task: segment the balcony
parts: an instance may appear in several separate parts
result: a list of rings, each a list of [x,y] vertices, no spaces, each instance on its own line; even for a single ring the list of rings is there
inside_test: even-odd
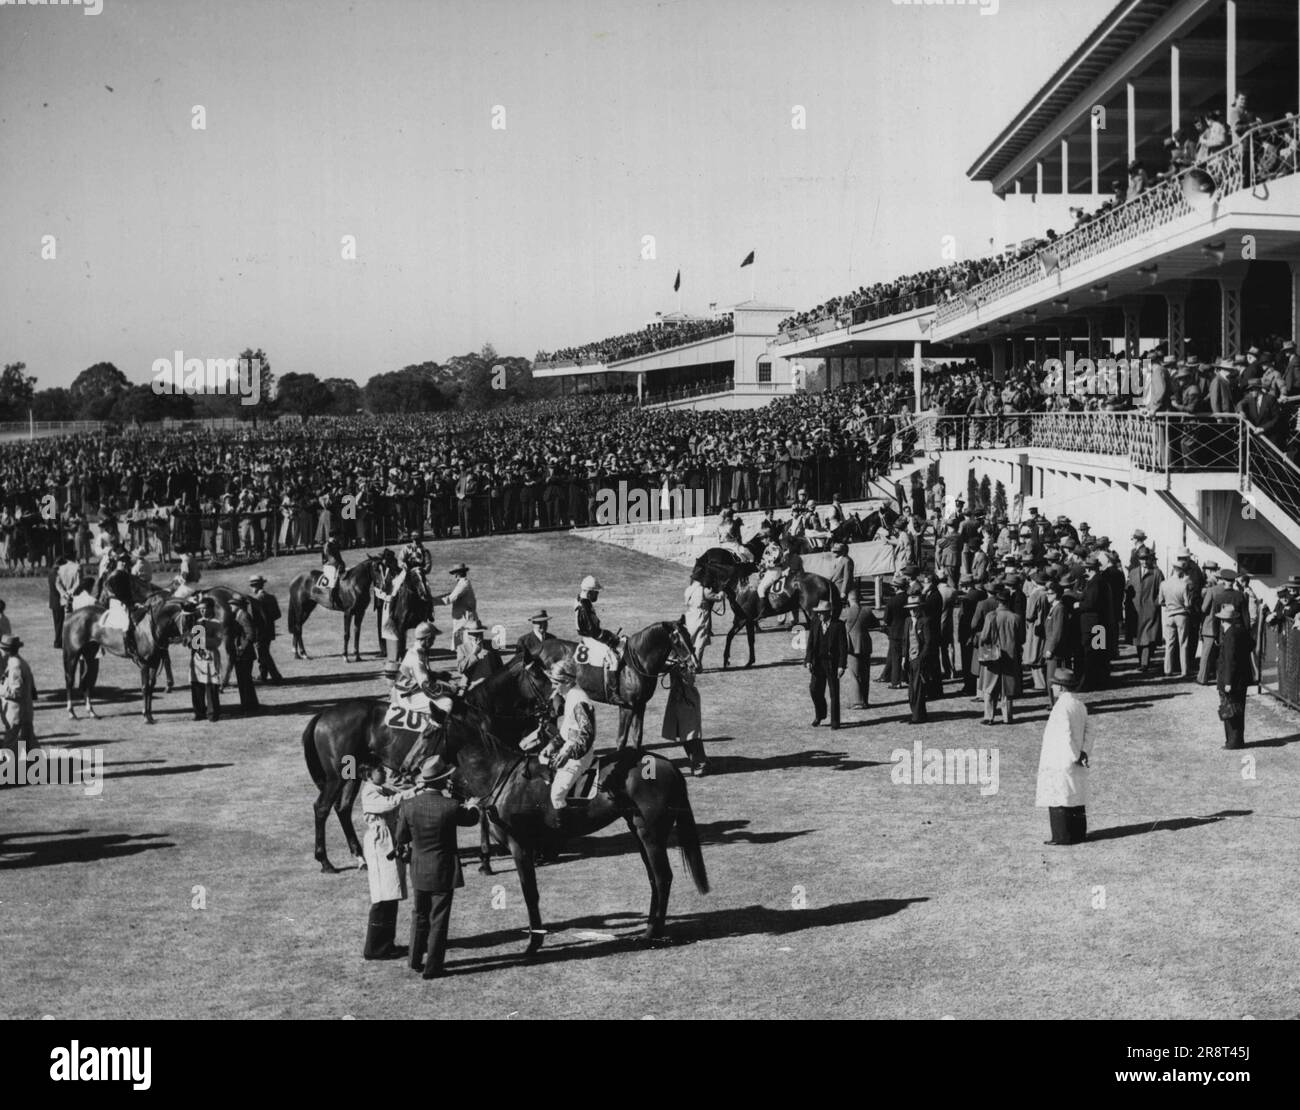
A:
[[[942,329],[976,315],[978,310],[1046,280],[1056,272],[1066,273],[1071,267],[1164,229],[1197,212],[1184,195],[1184,179],[1194,170],[1208,174],[1214,187],[1203,204],[1206,208],[1241,190],[1296,173],[1300,159],[1300,121],[1294,118],[1256,126],[1239,139],[1183,173],[1156,183],[1138,196],[1063,235],[1028,258],[1015,261],[992,277],[936,308],[935,327]],[[1045,298],[1056,290],[1051,287],[1043,293]]]

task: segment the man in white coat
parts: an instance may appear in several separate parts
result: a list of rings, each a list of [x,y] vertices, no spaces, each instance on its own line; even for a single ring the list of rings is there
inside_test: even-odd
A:
[[[371,901],[371,906],[363,955],[366,960],[395,959],[407,955],[409,949],[395,944],[399,903],[407,897],[405,864],[396,856],[394,836],[397,811],[403,799],[414,795],[415,790],[396,791],[386,785],[388,772],[382,765],[374,764],[367,768],[359,796],[366,825],[363,848]]]
[[[462,562],[450,568],[449,573],[456,581],[452,589],[445,594],[432,599],[433,605],[452,605],[452,620],[453,647],[459,647],[464,637],[464,629],[469,625],[479,623],[475,591],[469,579],[469,567]]]
[[[1037,782],[1036,806],[1048,808],[1052,838],[1044,843],[1051,845],[1069,845],[1083,842],[1087,839],[1086,810],[1088,790],[1088,767],[1091,739],[1087,733],[1087,708],[1071,690],[1076,684],[1074,674],[1066,668],[1058,668],[1052,678],[1056,699],[1044,731]]]

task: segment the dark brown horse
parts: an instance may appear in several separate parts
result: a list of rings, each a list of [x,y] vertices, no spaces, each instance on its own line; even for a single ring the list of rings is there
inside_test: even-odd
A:
[[[743,628],[746,634],[748,647],[747,668],[755,664],[755,632],[761,618],[791,613],[797,625],[800,616],[808,623],[815,605],[828,598],[836,609],[840,601],[837,591],[825,577],[803,572],[801,560],[794,554],[786,555],[790,564],[782,589],[770,588],[760,608],[754,564],[738,559],[734,552],[724,548],[712,548],[701,555],[694,566],[704,571],[705,588],[725,593],[732,608],[734,622],[725,639],[723,665],[728,668],[730,649],[735,636]]]
[[[382,567],[380,556],[368,555],[345,573],[338,589],[338,605],[344,616],[343,631],[343,658],[349,661],[349,638],[351,635],[356,661],[360,661],[359,639],[366,612],[369,606],[375,584],[381,580]],[[321,604],[315,592],[315,588],[321,576],[321,569],[302,572],[292,580],[289,590],[287,625],[291,634],[294,659],[309,658],[302,639],[303,625],[312,611]]]
[[[319,794],[315,803],[315,856],[324,872],[334,872],[325,847],[325,828],[330,809],[334,808],[352,856],[361,858],[361,847],[350,815],[360,785],[359,766],[373,761],[397,771],[409,753],[416,734],[408,730],[392,730],[383,723],[389,707],[386,699],[353,699],[337,703],[309,720],[303,734],[304,757]],[[551,690],[538,662],[516,658],[506,667],[469,690],[464,699],[467,706],[483,716],[503,742],[515,744],[539,725],[539,716],[550,702]]]
[[[611,694],[606,688],[604,668],[581,662],[578,643],[557,639],[545,640],[537,656],[547,667],[562,658],[572,658],[576,664],[579,685],[595,701],[620,707],[619,750],[625,749],[635,724],[635,747],[640,750],[643,739],[643,724],[645,708],[658,686],[660,678],[676,666],[698,671],[698,664],[684,622],[679,621],[654,623],[628,637],[623,664],[618,674],[617,689]]]
[[[68,714],[71,719],[77,719],[73,699],[79,668],[81,672],[80,688],[88,715],[94,719],[93,694],[98,675],[101,651],[126,659],[123,630],[105,626],[103,622],[109,607],[95,604],[74,611],[65,619],[62,634],[63,661]],[[156,591],[145,599],[132,623],[136,647],[136,662],[140,672],[144,720],[153,724],[152,697],[159,667],[166,664],[168,678],[167,691],[172,690],[168,644],[183,639],[185,621],[182,601],[168,596],[164,591]]]
[[[447,722],[439,754],[456,767],[468,791],[485,805],[494,826],[503,834],[516,867],[529,918],[528,956],[538,952],[546,936],[540,912],[534,861],[536,850],[553,848],[566,839],[588,835],[621,819],[625,821],[640,851],[651,886],[651,899],[643,939],[649,941],[663,934],[673,874],[667,855],[669,835],[675,829],[686,868],[699,892],[708,893],[709,885],[697,828],[683,776],[668,758],[626,749],[603,757],[596,764],[603,788],[583,804],[571,802],[572,816],[562,836],[548,822],[550,786],[535,755],[524,755],[489,732],[479,714],[471,710],[466,713],[454,712]]]

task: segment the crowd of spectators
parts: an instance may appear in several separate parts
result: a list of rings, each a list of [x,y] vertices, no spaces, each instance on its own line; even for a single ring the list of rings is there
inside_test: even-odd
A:
[[[705,339],[732,333],[734,322],[731,312],[713,318],[687,320],[653,325],[634,332],[553,352],[538,351],[534,364],[551,365],[616,362],[661,350],[672,349]]]

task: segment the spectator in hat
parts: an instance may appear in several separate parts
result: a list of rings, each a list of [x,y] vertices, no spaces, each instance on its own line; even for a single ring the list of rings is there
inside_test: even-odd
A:
[[[1217,565],[1207,562],[1204,569],[1213,572],[1200,600],[1201,625],[1199,630],[1200,646],[1200,658],[1196,682],[1201,685],[1210,685],[1217,670],[1220,625],[1216,614],[1223,604],[1229,589],[1228,583],[1236,579],[1234,574],[1225,580]]]
[[[887,633],[888,649],[881,677],[888,689],[897,690],[903,688],[907,661],[905,643],[907,591],[907,578],[898,574],[893,580],[893,592],[885,601],[883,608],[883,622]]]
[[[994,725],[997,708],[1001,705],[1004,723],[1013,724],[1014,700],[1021,695],[1025,628],[1023,618],[1013,610],[1011,594],[1004,586],[995,593],[996,609],[986,614],[978,642],[989,658],[982,661],[983,673],[984,712],[982,725]]]
[[[281,614],[277,599],[267,590],[265,577],[256,573],[248,579],[253,601],[260,611],[260,619],[256,626],[257,642],[256,651],[260,681],[281,684],[284,680],[271,655],[271,643],[276,636],[275,625]]]
[[[1240,619],[1236,606],[1231,601],[1224,601],[1215,614],[1221,627],[1216,675],[1220,701],[1219,716],[1223,723],[1225,739],[1224,747],[1228,749],[1240,749],[1245,747],[1244,732],[1244,719],[1248,689],[1253,678],[1252,659],[1252,645],[1248,630]]]
[[[1163,574],[1155,565],[1154,554],[1145,546],[1140,553],[1138,566],[1130,570],[1126,585],[1126,597],[1134,614],[1134,630],[1133,641],[1136,645],[1140,674],[1148,674],[1151,668],[1151,658],[1155,645],[1159,642],[1162,629],[1160,612],[1161,590],[1164,580]]]
[[[874,611],[861,605],[859,592],[856,583],[849,591],[842,614],[846,632],[848,651],[848,693],[851,709],[862,710],[869,707],[870,673],[872,651],[871,630],[879,626]]]
[[[453,646],[459,647],[463,639],[463,631],[469,624],[478,622],[476,595],[469,578],[469,567],[461,561],[450,568],[448,573],[455,580],[453,586],[447,593],[431,599],[433,605],[452,605],[452,620]]]
[[[938,672],[938,644],[933,633],[933,623],[925,608],[925,602],[918,586],[909,595],[905,604],[906,618],[904,634],[904,649],[906,653],[908,680],[908,699],[912,724],[925,723],[928,719],[928,700],[934,684],[933,676]]]
[[[394,838],[397,810],[404,799],[414,795],[415,788],[398,792],[386,784],[389,772],[381,763],[375,762],[359,768],[363,779],[359,796],[366,828],[363,840],[363,857],[366,867],[371,906],[363,955],[366,960],[383,960],[405,957],[409,949],[395,944],[399,904],[407,895],[405,862],[398,857]]]
[[[702,670],[705,649],[712,639],[712,626],[713,606],[726,598],[724,593],[708,589],[705,585],[706,572],[703,567],[695,567],[692,571],[690,581],[684,592],[684,621],[697,661]]]
[[[1083,562],[1084,577],[1079,593],[1077,630],[1079,637],[1076,659],[1082,661],[1082,674],[1078,688],[1082,690],[1100,689],[1107,681],[1110,663],[1111,612],[1112,606],[1109,588],[1101,573],[1101,562],[1094,554]]]
[[[848,543],[836,542],[831,547],[833,557],[826,577],[834,588],[833,596],[841,607],[851,588],[856,582],[854,562],[850,556]]]
[[[1050,704],[1054,704],[1057,690],[1054,681],[1055,672],[1062,667],[1067,667],[1073,658],[1077,635],[1073,627],[1073,599],[1059,580],[1051,579],[1046,586],[1047,610],[1043,622],[1042,656],[1043,671]]]
[[[1165,647],[1164,672],[1167,677],[1185,678],[1193,667],[1189,619],[1191,610],[1191,584],[1186,572],[1184,560],[1176,560],[1169,576],[1160,586],[1160,599]]]
[[[531,630],[518,638],[515,645],[516,656],[524,656],[530,658],[537,657],[540,653],[543,645],[546,641],[555,639],[554,635],[549,632],[549,615],[544,608],[534,613],[529,619]]]
[[[829,692],[829,717],[832,730],[840,728],[840,682],[848,663],[847,637],[843,622],[834,618],[830,601],[822,600],[814,610],[815,617],[808,631],[805,650],[805,663],[810,673],[810,692],[815,714],[811,727],[818,727],[827,716],[827,695]]]
[[[1063,667],[1055,671],[1053,681],[1056,697],[1043,734],[1036,793],[1036,806],[1049,809],[1051,837],[1045,844],[1056,846],[1081,843],[1087,839],[1086,808],[1088,799],[1089,755],[1092,747],[1086,705],[1076,695],[1077,682],[1072,671]]]
[[[464,627],[462,640],[456,651],[456,669],[471,685],[489,678],[503,667],[503,663],[499,655],[491,645],[485,641],[486,628],[476,620]]]
[[[420,789],[402,801],[399,808],[395,842],[397,850],[408,857],[410,884],[414,892],[409,958],[412,970],[422,971],[424,980],[444,976],[444,959],[454,890],[464,885],[457,849],[457,828],[478,825],[478,809],[463,807],[447,792],[438,787],[448,779],[448,773],[441,769],[437,757],[430,757],[420,767]]]
[[[959,581],[959,594],[955,603],[957,615],[956,624],[956,634],[960,655],[960,673],[963,683],[961,694],[972,698],[976,693],[977,674],[974,666],[975,636],[980,627],[976,620],[976,614],[981,604],[987,600],[987,594],[972,575],[966,573]]]
[[[1027,596],[1024,616],[1025,630],[1024,663],[1029,670],[1035,690],[1047,690],[1044,660],[1044,645],[1045,623],[1050,606],[1047,589],[1050,579],[1046,573],[1040,571],[1034,574]]]
[[[231,668],[235,674],[241,712],[250,713],[258,708],[259,704],[253,679],[253,669],[256,659],[257,636],[249,609],[249,600],[247,596],[235,593],[230,598],[234,632],[231,653],[222,685],[223,690],[227,687]]]
[[[215,600],[204,596],[197,605],[197,617],[190,626],[188,642],[191,654],[191,690],[194,721],[204,720],[205,715],[210,722],[216,722],[220,716],[221,661],[220,652],[222,629],[215,617]]]
[[[0,665],[4,666],[0,678],[0,725],[3,729],[3,747],[17,755],[20,742],[30,752],[39,746],[34,735],[34,707],[37,691],[30,666],[20,653],[23,643],[20,638],[10,633],[0,634]]]

